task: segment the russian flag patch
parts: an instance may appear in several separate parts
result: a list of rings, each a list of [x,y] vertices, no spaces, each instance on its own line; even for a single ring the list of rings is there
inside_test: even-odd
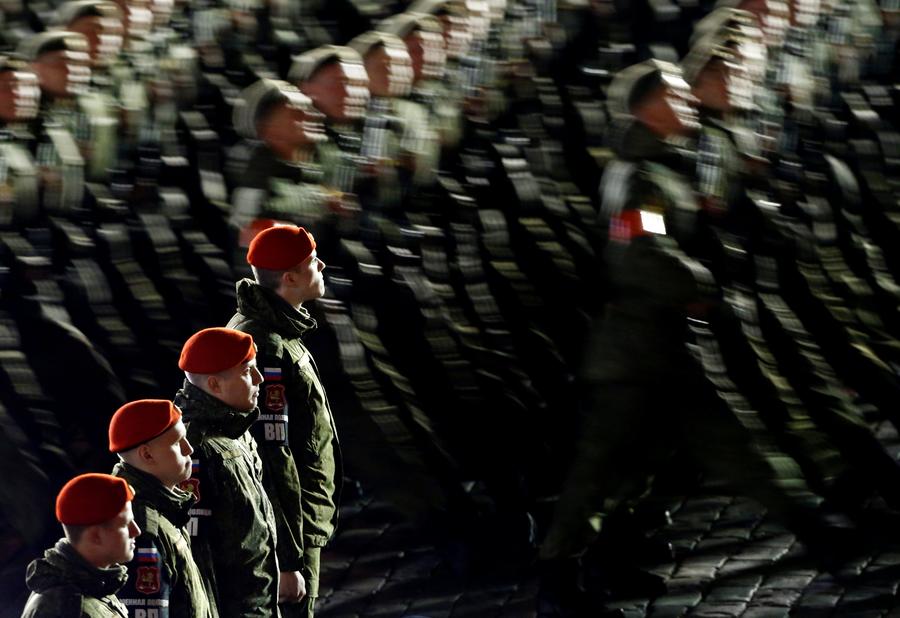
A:
[[[273,380],[282,380],[282,372],[281,368],[275,368],[265,367],[263,371],[264,380],[268,381]]]
[[[158,550],[152,546],[148,548],[137,548],[136,553],[136,557],[138,562],[157,562],[159,557]]]

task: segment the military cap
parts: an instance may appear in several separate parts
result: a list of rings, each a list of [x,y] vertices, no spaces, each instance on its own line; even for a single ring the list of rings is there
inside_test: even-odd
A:
[[[296,266],[308,258],[316,248],[315,239],[304,228],[291,225],[279,225],[267,229],[261,232],[251,241],[247,255],[247,260],[252,266],[266,270],[281,271],[287,270]]]
[[[738,29],[746,27],[759,28],[758,22],[750,12],[740,9],[728,7],[718,7],[696,23],[689,41],[689,46],[693,47],[697,42],[708,34],[719,33],[730,28]]]
[[[87,16],[106,16],[119,15],[119,9],[116,4],[107,0],[71,0],[62,4],[57,11],[54,21],[54,25],[59,26],[67,26],[77,19]]]
[[[407,47],[400,38],[396,35],[375,30],[371,30],[356,37],[346,44],[348,47],[356,51],[363,58],[375,47],[379,45],[383,45],[387,48],[393,48],[405,51]]]
[[[226,370],[253,359],[256,353],[252,336],[229,328],[216,327],[201,330],[190,337],[183,346],[179,362],[179,368],[186,372],[204,375],[215,374]]]
[[[78,33],[66,31],[49,31],[37,34],[22,41],[16,51],[17,56],[26,61],[36,60],[42,54],[60,50],[87,51],[87,42],[84,36]]]
[[[375,29],[380,32],[385,32],[404,38],[412,32],[416,30],[438,33],[442,33],[442,27],[435,17],[422,13],[411,13],[407,12],[397,14],[385,19],[378,24]]]
[[[733,33],[726,32],[710,32],[698,40],[683,59],[681,65],[685,80],[690,84],[694,84],[703,69],[708,65],[711,60],[718,58],[729,60],[734,58],[735,52],[732,46],[736,42]]]
[[[276,104],[291,101],[302,107],[311,107],[311,100],[293,85],[285,81],[263,78],[244,89],[234,106],[232,120],[235,131],[241,136],[248,139],[254,139],[258,138],[257,129],[257,124]]]
[[[109,436],[109,451],[115,453],[126,451],[145,443],[161,435],[177,423],[181,416],[181,412],[171,401],[165,400],[144,399],[130,402],[119,408],[111,419],[108,432]]]
[[[607,111],[614,116],[631,116],[633,106],[665,80],[666,76],[680,77],[682,71],[678,66],[671,63],[655,59],[651,59],[628,67],[617,73],[611,83],[607,93]]]
[[[290,70],[288,74],[288,80],[295,84],[310,79],[317,69],[334,60],[345,62],[362,64],[362,59],[358,52],[346,46],[330,45],[325,45],[295,56]]]
[[[436,16],[448,14],[451,15],[466,15],[466,7],[465,3],[458,0],[416,0],[406,8],[408,13],[418,13]]]
[[[105,523],[116,517],[134,497],[132,489],[124,479],[106,474],[96,473],[88,473],[76,477],[67,482],[58,494],[56,502],[56,517],[60,523],[73,526],[85,526]]]

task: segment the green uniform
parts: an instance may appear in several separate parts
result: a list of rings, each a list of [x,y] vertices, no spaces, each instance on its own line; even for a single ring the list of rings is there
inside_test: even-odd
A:
[[[136,541],[135,558],[127,565],[129,580],[117,595],[128,608],[131,618],[147,616],[148,608],[160,609],[160,615],[167,615],[171,618],[211,618],[218,615],[213,601],[192,555],[187,527],[190,517],[189,511],[196,501],[194,494],[177,489],[173,491],[166,488],[154,477],[125,463],[115,465],[113,474],[125,479],[135,490],[133,508],[135,520],[142,532]]]
[[[190,511],[192,518],[189,524],[194,558],[201,573],[214,591],[219,614],[224,617],[245,618],[251,617],[270,618],[278,616],[277,601],[279,569],[275,553],[276,535],[272,508],[262,485],[262,467],[253,438],[247,432],[259,416],[258,410],[239,412],[187,382],[173,401],[182,411],[189,441],[195,449],[193,476],[181,486],[192,489],[198,502]]]
[[[338,519],[337,505],[342,477],[341,460],[334,420],[312,356],[301,342],[301,337],[316,327],[316,323],[303,308],[295,309],[274,293],[249,280],[243,280],[237,283],[238,311],[227,326],[251,334],[258,347],[257,363],[265,378],[259,393],[260,416],[253,429],[265,464],[267,484],[276,514],[280,537],[279,556],[284,562],[281,570],[292,570],[301,565],[306,582],[310,615],[318,593],[319,551],[333,535]]]
[[[85,561],[66,539],[60,539],[54,547],[45,551],[44,557],[33,561],[27,568],[26,583],[31,592],[21,618],[128,618],[128,613],[124,605],[114,595],[126,583],[127,573],[125,567],[119,565],[104,569],[96,568]]]

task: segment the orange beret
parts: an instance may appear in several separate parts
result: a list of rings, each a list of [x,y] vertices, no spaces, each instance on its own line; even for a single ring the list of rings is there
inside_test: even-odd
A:
[[[83,526],[105,523],[116,517],[134,497],[133,491],[123,478],[99,473],[88,473],[76,477],[67,482],[58,495],[56,502],[56,517],[61,524]]]
[[[217,327],[202,330],[191,336],[183,346],[179,362],[179,368],[187,372],[207,375],[221,372],[253,359],[256,353],[254,343],[251,335],[232,329]]]
[[[316,247],[315,239],[304,228],[291,225],[277,225],[261,232],[254,237],[250,244],[247,256],[248,263],[258,268],[276,271],[283,271],[293,268],[308,258]]]
[[[147,442],[161,435],[175,424],[181,417],[181,413],[171,401],[146,399],[129,402],[118,409],[111,419],[108,432],[109,436],[109,449],[113,454],[130,449]]]

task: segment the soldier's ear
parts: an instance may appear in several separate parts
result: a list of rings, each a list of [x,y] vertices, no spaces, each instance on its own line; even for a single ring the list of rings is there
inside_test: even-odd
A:
[[[219,382],[219,378],[215,375],[210,375],[206,377],[208,389],[210,393],[214,394],[218,394],[221,390],[221,386]]]
[[[141,445],[137,448],[137,453],[140,460],[147,463],[155,463],[155,459],[149,445],[145,443]]]

